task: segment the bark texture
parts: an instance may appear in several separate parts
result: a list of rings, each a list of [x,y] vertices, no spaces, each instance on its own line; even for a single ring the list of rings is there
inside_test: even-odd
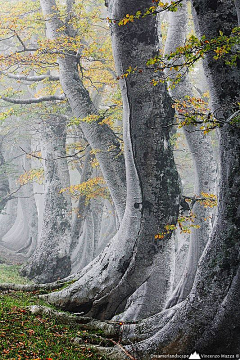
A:
[[[45,193],[42,229],[37,248],[27,264],[22,268],[21,273],[31,279],[33,278],[37,282],[52,282],[65,277],[71,272],[71,264],[69,251],[71,235],[71,209],[69,201],[60,192],[61,188],[67,185],[66,180],[68,172],[66,161],[65,143],[66,137],[65,121],[61,118],[53,118],[51,117],[43,122],[41,131],[42,139],[42,152],[44,160],[45,188]]]
[[[184,127],[184,133],[192,156],[195,169],[195,181],[194,192],[197,197],[201,197],[202,192],[212,194],[217,190],[215,185],[217,168],[214,158],[211,137],[205,134],[200,130],[200,126],[189,125]],[[167,308],[184,300],[190,292],[192,287],[197,269],[198,262],[208,240],[211,230],[211,222],[210,218],[213,212],[211,209],[207,209],[198,203],[196,203],[192,210],[196,217],[195,225],[199,225],[201,229],[192,229],[191,232],[189,249],[186,266],[182,277],[167,304]],[[169,13],[169,26],[167,38],[165,46],[165,53],[169,54],[185,44],[187,33],[187,26],[188,18],[186,1],[183,1],[177,12]],[[193,86],[190,81],[189,76],[183,73],[188,70],[183,68],[182,75],[182,79],[171,92],[174,100],[184,101],[186,96],[194,97]],[[177,76],[174,70],[167,75],[172,76]]]
[[[156,258],[160,258],[162,265],[161,280],[158,293],[161,297],[160,302],[163,303],[165,294],[169,284],[168,280],[169,276],[171,255],[171,249],[169,241],[170,235],[166,235],[163,240],[156,240],[155,235],[165,231],[165,225],[169,223],[174,224],[177,218],[179,194],[178,177],[174,163],[172,151],[169,141],[169,127],[165,125],[173,121],[173,112],[170,99],[163,83],[155,87],[149,81],[150,74],[145,65],[148,57],[156,54],[158,43],[156,18],[148,17],[141,22],[137,22],[125,27],[113,25],[112,30],[114,54],[118,73],[122,74],[131,66],[143,70],[138,73],[120,81],[124,105],[124,145],[126,165],[127,191],[127,200],[125,214],[118,232],[104,252],[80,272],[80,279],[72,286],[60,292],[48,296],[48,300],[66,309],[72,310],[83,311],[89,315],[101,318],[110,318],[115,314],[123,310],[128,297],[148,278],[153,270],[153,264]],[[109,4],[109,11],[112,18],[120,19],[127,13],[133,13],[140,8],[144,9],[150,5],[150,1],[136,1],[131,4],[127,2]],[[154,30],[149,33],[149,28]]]
[[[150,358],[150,354],[189,354],[195,351],[206,354],[235,354],[240,351],[239,312],[240,289],[239,285],[240,277],[240,254],[239,231],[240,224],[239,201],[239,172],[240,130],[227,122],[220,130],[220,153],[221,165],[218,204],[218,211],[213,233],[201,258],[192,291],[186,300],[161,315],[148,319],[136,328],[144,333],[147,339],[135,346],[145,359]],[[213,109],[216,110],[216,104],[221,105],[222,114],[227,120],[231,112],[231,105],[235,102],[238,92],[240,81],[240,75],[236,68],[229,67],[222,63],[214,60],[208,55],[206,64],[211,82]],[[232,27],[236,26],[237,18],[231,1],[211,1],[194,1],[200,31],[208,38],[218,36],[220,29],[227,31]],[[158,319],[162,320],[160,325]]]
[[[84,224],[87,214],[89,210],[89,206],[86,202],[86,197],[85,195],[81,195],[78,200],[77,205],[77,206],[74,210],[71,233],[71,244],[70,249],[71,255],[73,254],[78,244],[79,240],[79,238],[82,234]],[[85,151],[85,158],[83,167],[80,179],[80,183],[82,183],[88,180],[91,176],[92,172],[92,168],[90,163],[91,157],[90,150],[89,146]]]
[[[113,131],[105,124],[99,125],[102,120],[102,118],[97,121],[89,123],[82,121],[80,125],[85,137],[92,148],[97,150],[96,156],[100,164],[101,169],[111,194],[120,222],[124,214],[126,197],[126,181],[124,161],[119,142]],[[78,71],[78,65],[79,59],[77,53],[72,53],[58,59],[60,74],[60,81],[64,92],[69,102],[73,112],[76,117],[83,119],[90,115],[97,114],[97,110],[91,100],[89,93],[83,84]],[[50,19],[46,22],[48,37],[55,39],[61,36],[74,35],[65,33],[62,29],[64,24],[61,22],[59,13],[58,13],[55,0],[41,0],[41,5],[44,15]],[[69,27],[68,31],[72,32]]]

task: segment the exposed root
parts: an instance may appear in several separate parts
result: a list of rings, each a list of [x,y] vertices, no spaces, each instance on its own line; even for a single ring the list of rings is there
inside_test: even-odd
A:
[[[78,324],[80,328],[87,330],[102,330],[105,336],[110,336],[114,338],[119,338],[121,324],[116,322],[106,321],[101,321],[93,319],[89,317],[82,316],[78,314],[69,314],[65,312],[61,312],[45,306],[34,305],[27,308],[33,313],[37,315],[41,315],[45,314],[60,320],[61,322],[69,324],[72,323]]]
[[[120,348],[114,347],[105,347],[97,345],[91,345],[91,348],[95,350],[96,352],[101,354],[102,355],[106,355],[109,359],[116,360],[127,360],[131,359],[132,360],[137,360],[134,358],[129,354],[129,355],[119,349]],[[82,345],[79,347],[84,348],[89,348],[89,345]]]
[[[48,291],[59,289],[65,285],[69,284],[73,281],[71,277],[68,277],[68,278],[57,281],[52,283],[42,284],[26,284],[26,285],[10,283],[4,283],[0,284],[0,290],[7,290],[24,291],[28,292],[42,290],[47,292]]]
[[[62,324],[77,324],[80,329],[89,330],[87,331],[102,330],[105,337],[100,336],[95,334],[91,335],[91,341],[100,340],[100,345],[92,344],[90,345],[85,343],[83,338],[77,337],[73,339],[74,342],[80,345],[81,348],[87,348],[91,347],[97,352],[107,356],[109,359],[116,360],[125,360],[123,359],[137,360],[119,343],[113,339],[119,339],[121,334],[120,328],[122,323],[108,321],[104,321],[95,320],[89,317],[85,317],[78,314],[70,314],[63,312],[57,311],[51,308],[44,306],[33,305],[28,307],[29,311],[35,315],[47,315],[54,318],[59,320]],[[102,344],[106,344],[106,346],[102,346]]]

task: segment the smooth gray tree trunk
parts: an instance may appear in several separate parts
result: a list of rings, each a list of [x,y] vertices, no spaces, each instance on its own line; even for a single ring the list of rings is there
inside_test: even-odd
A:
[[[86,196],[84,195],[80,195],[79,200],[78,198],[77,206],[74,210],[72,223],[71,236],[71,244],[70,249],[71,255],[73,254],[77,246],[82,233],[83,227],[87,214],[89,210],[89,204],[86,204]],[[90,147],[88,147],[85,151],[85,156],[84,163],[80,179],[80,183],[86,182],[86,181],[90,179],[92,172],[92,168],[90,162],[91,158]]]
[[[36,250],[26,265],[22,268],[21,273],[37,282],[51,282],[69,275],[71,268],[71,264],[69,251],[71,238],[71,202],[59,191],[68,184],[68,174],[66,152],[65,148],[66,136],[66,126],[64,118],[51,116],[42,122],[41,126],[42,148],[42,156],[44,160],[45,189],[44,200],[43,221],[40,236]]]
[[[237,354],[240,350],[240,335],[239,331],[240,271],[239,258],[240,254],[239,231],[240,225],[239,202],[239,174],[240,132],[237,125],[232,125],[227,121],[235,112],[234,106],[240,83],[240,74],[236,68],[225,65],[221,60],[216,61],[208,54],[205,65],[211,90],[213,111],[219,110],[220,105],[226,123],[220,129],[220,158],[221,164],[218,203],[218,210],[213,232],[200,260],[192,290],[186,300],[170,309],[143,321],[136,326],[126,326],[126,337],[133,339],[145,339],[134,345],[135,351],[145,359],[150,359],[151,354],[190,354],[195,351],[206,354]],[[193,1],[200,31],[209,39],[219,35],[219,29],[228,32],[237,24],[237,18],[231,1],[209,3],[205,0]]]
[[[14,194],[16,197],[8,201],[6,208],[2,214],[0,214],[0,240],[2,240],[3,236],[10,230],[14,223],[16,219],[17,215],[17,207],[18,203],[17,194]],[[4,156],[6,162],[10,168],[9,170],[8,179],[9,184],[10,192],[14,192],[17,190],[16,185],[17,187],[15,176],[16,167],[19,166],[16,164],[20,162],[18,157],[13,160],[13,157],[16,157],[16,149],[14,146],[10,146],[10,150],[8,144],[8,149],[5,151]]]
[[[196,273],[198,262],[208,240],[211,230],[211,218],[213,214],[213,210],[205,207],[196,202],[192,210],[196,217],[194,224],[200,226],[200,229],[191,228],[189,251],[187,259],[187,263],[181,279],[179,283],[175,289],[166,306],[169,307],[184,300],[190,292]],[[194,192],[197,197],[202,197],[201,193],[215,194],[216,189],[215,183],[217,173],[216,164],[214,159],[211,136],[205,134],[200,130],[200,126],[189,125],[184,127],[184,132],[193,160],[195,171],[195,181]],[[169,12],[169,25],[167,38],[165,46],[165,53],[169,54],[178,48],[184,46],[186,40],[188,16],[187,11],[187,2],[183,1],[176,12]],[[183,74],[188,69],[183,69],[182,72],[183,79],[171,90],[171,94],[174,100],[184,101],[186,96],[194,97],[193,88],[188,76]],[[173,77],[177,75],[175,71],[169,71],[168,76]],[[188,194],[183,195],[188,196]]]
[[[47,296],[49,301],[68,310],[84,311],[90,315],[101,318],[110,318],[115,314],[123,310],[128,297],[148,278],[152,271],[154,262],[157,257],[162,263],[162,269],[161,278],[165,280],[159,283],[161,297],[160,301],[164,302],[166,291],[170,285],[168,281],[172,254],[170,238],[172,234],[168,234],[161,240],[156,240],[154,235],[164,232],[166,224],[173,224],[177,221],[179,193],[178,175],[174,164],[172,150],[169,140],[170,127],[165,126],[173,122],[173,112],[172,105],[164,83],[154,87],[149,80],[150,72],[144,67],[148,58],[155,55],[158,47],[157,27],[156,18],[146,17],[141,23],[137,22],[126,27],[122,27],[113,24],[112,29],[114,53],[117,71],[121,76],[129,66],[136,67],[144,70],[120,81],[124,107],[124,144],[126,167],[127,189],[127,200],[125,213],[118,232],[104,251],[79,274],[79,280],[65,290]],[[137,11],[139,7],[144,8],[149,5],[150,1],[135,1],[132,5],[125,2],[121,4],[113,2],[109,4],[110,17],[118,19],[122,17],[127,13]],[[154,30],[149,34],[149,28]]]
[[[30,255],[29,251],[35,247],[37,239],[38,233],[38,217],[36,204],[33,191],[33,186],[31,182],[27,182],[29,183],[19,186],[19,190],[12,196],[18,197],[17,211],[17,215],[14,222],[12,226],[4,235],[2,239],[4,246],[5,246],[13,251],[20,251],[23,249],[26,256]],[[21,151],[23,154],[23,156],[17,158],[15,162],[15,170],[14,181],[17,181],[18,177],[23,173],[23,168],[27,173],[31,168],[31,160],[26,154]],[[27,154],[31,152],[31,144],[28,138],[27,138],[22,142],[21,146]],[[15,150],[18,155],[20,150]],[[16,189],[18,185],[15,184]]]
[[[7,174],[6,170],[5,161],[2,147],[4,138],[1,134],[0,136],[0,213],[2,212],[8,201],[9,187],[9,183]]]
[[[123,217],[126,199],[126,180],[124,160],[119,141],[112,130],[106,124],[100,125],[101,119],[100,117],[98,121],[94,121],[89,123],[85,121],[80,122],[80,126],[83,132],[85,137],[92,148],[97,150],[96,156],[109,189],[120,221]],[[66,95],[74,115],[79,119],[83,119],[90,115],[96,115],[98,112],[92,101],[86,88],[85,88],[78,72],[78,56],[75,52],[58,58],[60,76],[60,80],[63,90]],[[47,29],[47,33],[50,39],[55,39],[61,35],[66,36],[70,34],[62,30],[64,25],[60,19],[55,0],[41,0],[41,5],[44,16],[50,17],[46,23]],[[70,26],[67,32],[72,31]]]

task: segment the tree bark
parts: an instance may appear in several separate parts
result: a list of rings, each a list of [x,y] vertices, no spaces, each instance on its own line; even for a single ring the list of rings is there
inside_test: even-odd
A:
[[[56,117],[43,121],[41,134],[43,147],[42,152],[44,160],[45,188],[45,194],[43,218],[43,222],[39,241],[36,250],[26,265],[22,268],[21,273],[38,282],[52,282],[65,277],[71,272],[71,264],[69,252],[71,233],[71,202],[60,193],[61,188],[68,185],[68,173],[65,146],[66,136],[65,119]]]
[[[213,213],[213,209],[205,208],[197,202],[192,210],[196,217],[195,225],[199,225],[200,229],[191,228],[190,243],[186,266],[182,277],[179,283],[175,289],[166,306],[169,307],[184,300],[191,290],[197,269],[198,262],[208,240],[211,230],[211,217]],[[194,189],[195,195],[200,196],[202,192],[211,194],[215,193],[216,188],[215,184],[216,180],[216,165],[213,154],[213,150],[210,136],[205,134],[200,130],[200,126],[189,125],[184,127],[184,133],[192,156],[195,169],[195,185]],[[165,53],[169,54],[185,44],[188,17],[186,1],[183,1],[176,12],[169,12],[169,25],[167,38],[165,46]],[[194,97],[193,88],[188,76],[183,74],[188,69],[183,69],[181,81],[171,90],[171,94],[175,100],[184,101],[186,96]],[[176,76],[176,71],[170,71],[167,76]]]
[[[237,354],[240,350],[239,313],[240,289],[239,285],[240,279],[240,269],[239,258],[240,254],[239,231],[240,224],[239,203],[239,178],[240,166],[239,162],[240,142],[240,129],[227,122],[220,130],[220,158],[221,162],[218,204],[218,211],[212,235],[200,260],[192,290],[185,301],[155,317],[145,320],[137,326],[132,326],[136,335],[142,333],[146,340],[134,345],[135,349],[146,359],[150,358],[150,354],[189,354],[195,351],[206,354]],[[225,120],[229,118],[237,96],[240,82],[240,75],[236,68],[227,66],[220,60],[214,61],[209,54],[205,66],[207,67],[212,93],[213,110],[218,110],[221,104],[221,114]],[[210,2],[200,0],[193,2],[197,13],[197,17],[201,34],[205,34],[208,39],[218,36],[220,30],[229,31],[231,27],[236,26],[237,18],[231,1],[225,1],[223,5],[222,1]],[[131,330],[127,328],[128,338]]]
[[[120,222],[123,217],[125,208],[126,192],[126,182],[124,161],[119,142],[113,131],[105,124],[101,125],[96,121],[89,123],[82,121],[80,125],[85,137],[92,148],[97,150],[96,156],[100,164],[101,169],[111,194]],[[60,75],[60,80],[63,90],[67,97],[73,112],[76,117],[83,119],[90,115],[97,114],[97,111],[92,101],[86,88],[85,88],[78,72],[78,54],[72,53],[58,59]],[[65,36],[69,35],[61,29],[64,24],[60,20],[55,0],[41,0],[41,5],[44,16],[48,16],[48,21],[46,21],[47,31],[48,35],[51,39],[55,39],[63,35]]]
[[[70,249],[71,255],[73,254],[78,244],[79,238],[81,236],[85,219],[86,219],[87,213],[89,210],[89,204],[86,204],[86,196],[84,195],[80,195],[79,200],[78,198],[77,206],[74,210],[71,233],[71,244]],[[80,180],[80,184],[88,180],[91,176],[92,172],[92,168],[90,163],[91,155],[90,151],[90,147],[88,147],[85,151],[85,158],[83,167]]]
[[[163,240],[156,240],[155,235],[165,231],[165,225],[175,223],[177,219],[179,194],[178,175],[174,164],[172,151],[169,141],[169,135],[170,127],[165,126],[173,121],[173,112],[171,101],[166,90],[166,85],[160,83],[155,88],[149,81],[150,74],[145,65],[148,58],[155,55],[158,47],[158,43],[156,19],[152,17],[147,17],[141,22],[136,22],[126,27],[121,27],[114,23],[112,29],[114,54],[119,75],[123,74],[129,66],[136,67],[144,71],[120,81],[124,107],[124,144],[126,167],[127,189],[127,200],[125,214],[118,232],[105,251],[80,272],[80,279],[72,286],[62,291],[48,296],[48,300],[66,309],[72,310],[83,311],[89,315],[100,318],[111,318],[114,314],[123,310],[127,299],[149,276],[156,257],[160,257],[162,264],[161,278],[165,280],[158,285],[162,290],[162,297],[159,301],[163,302],[169,284],[168,280],[172,253],[169,247],[169,239],[172,234],[167,234]],[[111,18],[119,19],[128,13],[133,13],[140,8],[147,8],[151,1],[136,1],[129,5],[126,1],[121,4],[115,3],[108,4]],[[148,33],[151,27],[153,33]]]

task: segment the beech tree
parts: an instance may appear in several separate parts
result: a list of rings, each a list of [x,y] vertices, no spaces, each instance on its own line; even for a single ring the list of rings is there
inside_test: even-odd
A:
[[[221,110],[221,114],[224,124],[219,130],[221,138],[220,145],[221,165],[219,191],[219,207],[213,231],[199,264],[192,290],[186,300],[170,309],[141,322],[137,326],[131,325],[125,327],[126,335],[129,339],[132,330],[132,340],[141,341],[134,345],[138,354],[144,354],[144,358],[150,358],[149,354],[189,354],[194,351],[207,354],[220,354],[226,352],[233,354],[239,351],[239,334],[237,327],[239,316],[238,306],[239,298],[239,263],[235,255],[239,252],[238,234],[239,230],[239,218],[237,214],[239,190],[239,178],[237,174],[239,168],[239,129],[235,122],[238,115],[236,111],[237,90],[239,86],[239,73],[236,68],[225,64],[222,60],[214,60],[212,54],[207,54],[205,63],[205,67],[211,85],[212,105],[214,110]],[[195,16],[200,32],[205,35],[208,40],[218,36],[219,29],[229,35],[232,28],[238,24],[235,10],[231,2],[216,2],[211,4],[206,1],[194,1],[193,4],[196,11]],[[235,117],[234,123],[230,122]]]
[[[192,38],[182,53],[185,34],[179,31],[173,42],[171,33],[179,28],[181,21],[186,22],[185,1],[169,3],[146,1],[107,0],[115,66],[123,102],[123,129],[124,157],[117,134],[106,124],[101,124],[103,119],[81,78],[81,67],[84,63],[80,49],[65,48],[60,52],[58,47],[68,36],[75,40],[76,34],[73,24],[74,14],[74,1],[66,1],[67,14],[55,0],[40,0],[49,42],[55,46],[55,59],[59,67],[59,78],[63,91],[61,95],[52,94],[34,98],[17,100],[11,96],[1,97],[5,101],[24,104],[66,99],[72,111],[77,118],[85,139],[96,154],[102,173],[110,192],[118,219],[118,230],[101,253],[74,275],[64,280],[76,280],[62,290],[44,296],[49,302],[69,311],[78,312],[103,320],[110,319],[117,321],[125,351],[141,359],[149,359],[155,355],[191,354],[195,351],[207,354],[235,353],[240,351],[239,316],[239,176],[239,125],[238,94],[240,75],[237,66],[237,45],[235,41],[233,28],[237,27],[238,0],[235,7],[231,0],[222,1],[192,0],[195,25],[201,39]],[[166,70],[178,77],[178,73],[205,55],[204,70],[209,83],[212,110],[215,115],[214,127],[218,126],[220,163],[218,193],[218,206],[212,231],[209,225],[200,229],[201,238],[193,230],[186,269],[190,275],[181,281],[176,291],[172,293],[174,246],[173,232],[179,222],[179,209],[184,197],[180,189],[180,181],[174,160],[171,138],[171,130],[175,122],[173,104],[170,94],[178,99],[193,92],[188,78],[183,74],[175,89],[168,91]],[[55,271],[50,280],[65,276],[70,270],[70,256],[83,265],[89,260],[79,259],[76,227],[81,230],[80,241],[99,235],[100,223],[96,221],[97,214],[84,213],[84,221],[73,221],[74,238],[70,233],[70,224],[64,211],[66,202],[64,190],[50,202],[47,198],[49,215],[43,222],[45,230],[51,232],[53,241],[52,247],[57,254],[57,260],[53,266]],[[197,130],[189,135],[185,124],[185,130],[195,162],[197,181],[196,192],[209,191],[214,187],[214,170],[210,141],[200,133],[201,127],[191,122],[189,129]],[[156,14],[165,9],[173,11],[165,51],[170,62],[162,68],[159,64],[159,24]],[[52,161],[54,141],[48,143],[50,160],[46,166],[47,190],[50,196],[53,188],[59,189],[62,171]],[[36,249],[36,262],[41,267],[41,254],[50,259],[46,241]],[[57,130],[53,124],[45,133],[45,140]],[[45,280],[43,273],[48,265],[47,260],[38,277],[37,281]],[[143,306],[135,317],[137,302],[141,296]],[[121,358],[122,354],[117,347],[111,356]],[[206,210],[201,211],[195,203],[196,214],[206,216]],[[88,181],[86,168],[82,173],[82,181]],[[59,233],[66,241],[58,247]],[[63,273],[59,263],[66,264],[67,272]],[[94,122],[85,121],[91,116],[98,120]],[[96,203],[91,203],[92,213],[97,207]],[[230,50],[232,59],[224,58]],[[94,246],[89,246],[89,252],[94,253]],[[78,208],[84,205],[79,198]],[[94,221],[98,224],[92,233]],[[35,268],[33,255],[31,269]],[[87,168],[88,157],[86,153],[85,164]],[[175,56],[180,63],[174,64]],[[233,44],[229,50],[229,43],[233,40]]]
[[[51,116],[50,120],[44,121],[41,125],[42,145],[42,149],[41,153],[44,160],[44,168],[45,186],[43,220],[40,239],[33,255],[28,262],[21,270],[22,274],[39,282],[50,282],[68,276],[71,270],[70,252],[69,251],[71,236],[71,204],[70,199],[61,194],[60,190],[69,183],[69,175],[66,160],[65,144],[66,140],[66,122],[64,118],[59,118]]]
[[[61,114],[53,106],[52,115],[47,106],[40,106],[45,102],[64,101],[65,95],[56,95],[56,91],[60,91],[58,84],[59,76],[38,72],[42,64],[41,54],[35,55],[41,42],[45,45],[42,30],[37,28],[33,38],[28,33],[28,27],[17,21],[17,27],[11,17],[6,20],[7,24],[3,32],[7,39],[6,33],[13,31],[13,37],[21,48],[17,54],[23,54],[18,60],[27,73],[31,70],[31,66],[39,73],[35,75],[17,74],[12,67],[15,63],[15,53],[10,50],[9,55],[3,54],[4,61],[3,68],[8,69],[2,73],[6,78],[25,83],[36,89],[36,83],[43,85],[38,85],[37,94],[33,90],[30,98],[15,98],[4,94],[1,99],[11,104],[22,105],[41,104],[33,111],[40,115],[41,121],[46,123],[46,128],[42,126],[40,130],[42,138],[46,140],[44,145],[46,158],[42,158],[45,164],[45,186],[47,190],[45,196],[45,203],[43,213],[43,227],[39,235],[38,246],[34,255],[23,269],[22,273],[38,281],[52,281],[60,277],[66,276],[70,271],[70,257],[76,242],[75,235],[81,231],[79,222],[73,221],[72,235],[69,228],[69,224],[66,224],[68,235],[63,237],[64,229],[62,228],[64,223],[60,218],[69,216],[71,209],[66,210],[66,203],[64,206],[64,198],[69,196],[65,193],[59,195],[60,190],[70,185],[64,176],[68,171],[66,163],[67,156],[65,152],[65,126],[59,125],[62,120],[69,118]],[[120,219],[124,210],[125,198],[125,171],[123,157],[118,139],[110,127],[104,123],[100,124],[103,118],[93,113],[97,111],[93,102],[79,75],[79,86],[83,87],[86,98],[78,99],[80,106],[86,107],[84,101],[89,101],[90,105],[89,111],[85,113],[85,122],[81,125],[87,129],[92,144],[98,157],[102,158],[102,168],[109,172],[110,190],[115,191],[114,199],[117,210],[117,215]],[[49,69],[55,69],[54,60],[51,56],[52,48],[56,43],[50,41],[49,50],[49,58],[45,60]],[[67,266],[61,267],[63,272],[59,273],[59,263],[57,253],[61,253],[60,257],[68,262]],[[78,68],[79,54],[75,50],[76,58],[73,68],[73,77]],[[53,135],[55,126],[62,129],[57,136],[48,136],[48,131]],[[30,61],[26,65],[25,56],[30,51],[34,51]],[[102,146],[102,151],[98,148],[98,144],[100,136],[106,140]],[[86,118],[89,115],[94,117],[99,121],[87,122]],[[69,30],[74,32],[69,19],[65,19]],[[81,212],[87,209],[83,200]],[[59,220],[60,226],[56,226],[55,216]],[[63,111],[63,106],[59,102],[59,108]],[[64,246],[71,251],[63,251]],[[65,53],[71,52],[68,47]],[[71,13],[71,5],[67,10]],[[46,86],[43,81],[49,81]],[[65,37],[71,39],[67,33]],[[27,154],[31,156],[31,149]],[[110,183],[119,185],[114,187]],[[24,10],[20,9],[25,17]],[[95,136],[95,132],[98,132],[98,137]],[[94,135],[97,140],[93,142]],[[28,13],[32,14],[33,8]],[[45,94],[50,91],[50,95]],[[78,35],[75,31],[74,36]],[[61,51],[58,48],[57,53]],[[45,117],[41,114],[45,113]]]
[[[16,149],[15,144],[9,144],[14,138],[7,139],[7,135],[6,133],[5,146],[5,156],[6,160],[5,175],[9,180],[9,189],[6,197],[7,203],[7,209],[9,203],[10,214],[3,214],[2,221],[2,245],[13,251],[24,252],[26,258],[30,256],[37,242],[38,226],[38,221],[36,204],[33,195],[33,189],[32,184],[28,184],[24,187],[15,181],[24,168],[26,172],[31,169],[31,160],[25,156],[22,150]],[[29,140],[30,139],[26,138],[21,140],[21,146],[28,151],[30,147]],[[6,151],[10,146],[10,150]]]
[[[194,192],[196,196],[201,197],[202,193],[214,194],[216,190],[216,181],[217,171],[214,156],[211,137],[201,131],[200,126],[188,124],[183,127],[184,133],[193,158],[195,170],[195,179]],[[197,268],[198,262],[208,240],[211,230],[211,216],[213,212],[211,208],[202,206],[197,201],[192,208],[195,218],[194,224],[200,228],[192,228],[191,230],[189,250],[186,267],[180,281],[171,297],[168,301],[168,306],[172,305],[185,299],[191,290]],[[168,33],[164,50],[166,54],[170,54],[179,48],[184,46],[187,35],[187,26],[188,20],[187,5],[186,1],[182,1],[180,6],[176,12],[169,12],[169,22]],[[184,103],[188,97],[194,97],[193,86],[187,74],[188,69],[184,68],[181,71],[182,77],[180,81],[174,88],[170,90],[171,94],[176,101]],[[173,78],[178,75],[177,70],[168,71],[167,76]]]
[[[109,318],[124,308],[127,299],[147,278],[151,272],[154,261],[162,261],[162,266],[160,275],[165,281],[161,283],[161,301],[163,305],[170,283],[170,267],[172,252],[171,234],[167,234],[163,240],[159,241],[155,239],[156,234],[164,232],[166,223],[176,224],[178,214],[179,192],[178,176],[173,158],[172,148],[169,141],[170,126],[165,126],[172,122],[174,114],[171,101],[165,85],[160,83],[155,88],[149,80],[150,72],[144,71],[132,79],[124,78],[120,80],[123,99],[124,113],[124,149],[126,169],[127,189],[127,200],[125,213],[118,232],[104,251],[79,274],[79,280],[62,292],[50,295],[49,300],[69,310],[83,311],[93,316]],[[143,21],[134,23],[129,27],[121,27],[113,23],[113,47],[115,54],[117,73],[121,76],[130,66],[144,68],[148,58],[155,55],[158,49],[158,39],[156,17],[146,17]],[[130,9],[132,13],[140,8],[145,9],[148,3],[144,1],[132,4],[130,8],[125,4],[109,5],[110,18],[121,19]],[[56,5],[54,1],[48,2],[40,1],[45,15],[52,14],[51,18],[46,25],[57,33]],[[149,27],[154,31],[149,35]],[[62,68],[60,64],[60,78]],[[134,40],[134,51],[132,51],[133,44]]]
[[[213,231],[198,265],[198,269],[192,289],[188,297],[184,301],[170,309],[159,313],[141,321],[136,325],[123,325],[124,340],[136,341],[134,347],[139,355],[147,359],[153,354],[181,354],[190,353],[194,351],[219,354],[227,351],[232,353],[239,350],[239,337],[238,328],[233,326],[239,317],[238,307],[239,297],[239,263],[235,254],[240,251],[238,238],[239,222],[237,213],[239,193],[238,178],[239,166],[239,130],[236,124],[237,113],[236,108],[237,90],[239,86],[239,73],[235,67],[227,65],[223,60],[216,60],[210,52],[206,57],[205,67],[211,87],[212,105],[215,111],[221,109],[221,115],[219,119],[224,121],[219,130],[221,135],[220,150],[221,165],[219,191],[219,206]],[[97,263],[104,258],[100,256],[80,274],[81,278],[70,287],[60,292],[46,296],[48,300],[65,308],[82,310],[96,316],[100,315],[99,304],[104,306],[104,316],[110,316],[110,305],[105,303],[112,298],[105,292],[104,301],[94,294],[92,283],[94,282],[90,276],[95,271],[94,266],[98,267],[98,273],[102,274],[101,269]],[[151,55],[149,47],[154,35],[155,19],[146,16],[141,24],[131,21],[126,28],[122,28],[115,24],[112,25],[113,41],[117,66],[121,68],[123,74],[128,66],[126,58],[131,58],[133,67],[137,64],[141,68],[134,58],[134,49],[138,50],[138,62],[141,58],[139,48],[144,44],[143,48]],[[217,37],[220,30],[229,34],[232,28],[237,25],[236,12],[231,2],[210,4],[205,1],[193,1],[196,12],[195,18],[198,23],[201,34],[205,35],[208,41]],[[127,14],[135,14],[137,10],[148,8],[149,2],[134,3],[128,4],[109,1],[110,19],[121,19]],[[131,92],[139,77],[121,79],[125,107],[133,101],[128,111],[132,120],[137,107],[133,100],[142,98],[137,94],[131,98]],[[132,135],[133,152],[139,177],[143,170],[144,164],[138,169],[137,146]],[[106,285],[106,278],[101,276],[102,283],[98,285],[98,289],[102,291]],[[117,287],[118,292],[127,277],[128,271]],[[113,273],[109,271],[108,286],[112,281]],[[134,133],[135,125],[131,122],[130,134]],[[141,36],[137,36],[138,26],[141,30]],[[142,247],[146,253],[146,241]],[[95,311],[89,311],[90,307],[95,307]],[[130,197],[128,192],[127,209]],[[132,152],[126,148],[126,154]],[[131,351],[132,345],[126,348]],[[116,311],[122,310],[120,305]],[[140,261],[143,265],[143,256]],[[125,138],[126,145],[129,140]],[[127,185],[129,180],[127,172]],[[130,31],[134,28],[134,34]],[[137,121],[141,121],[140,115]],[[128,164],[128,156],[125,163]]]

